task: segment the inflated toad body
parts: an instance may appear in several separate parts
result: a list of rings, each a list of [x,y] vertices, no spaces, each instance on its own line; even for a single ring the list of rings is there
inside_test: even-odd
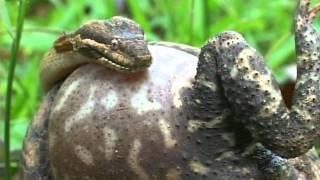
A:
[[[120,66],[126,68],[137,68],[135,63],[127,62],[129,50],[122,52],[120,47],[126,47],[123,39],[117,37],[117,47],[114,46],[114,39],[101,42],[97,36],[92,36],[94,40],[82,36],[85,31],[66,37],[72,39],[63,43],[45,63],[47,70],[56,70],[50,72],[66,72],[60,62],[64,65],[79,57],[87,63],[91,60],[99,60],[100,64],[80,65],[61,85],[57,83],[51,87],[27,134],[23,156],[24,164],[23,175],[25,179],[182,179],[276,179],[320,179],[320,168],[319,159],[313,147],[316,137],[320,135],[319,118],[320,112],[319,103],[320,95],[319,72],[319,36],[312,26],[313,18],[320,8],[309,9],[309,0],[300,0],[295,21],[295,29],[298,64],[298,75],[293,104],[290,110],[285,106],[278,87],[262,57],[257,51],[249,46],[240,34],[230,31],[222,33],[209,41],[201,50],[199,57],[197,50],[190,51],[179,45],[149,45],[147,50],[141,47],[136,47],[143,53],[143,65],[150,65],[149,50],[153,60],[152,65],[147,69],[137,72],[124,73],[118,71]],[[52,80],[57,73],[46,73],[46,79]],[[102,63],[117,68],[112,70],[101,66]],[[139,36],[140,45],[146,45]]]

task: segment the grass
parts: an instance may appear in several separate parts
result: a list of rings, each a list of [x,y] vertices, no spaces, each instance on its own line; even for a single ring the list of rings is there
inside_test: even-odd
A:
[[[4,146],[12,152],[22,149],[22,142],[28,125],[37,109],[41,99],[42,93],[39,82],[38,73],[38,66],[44,53],[51,47],[53,42],[61,32],[76,30],[82,24],[93,19],[106,19],[116,15],[128,16],[138,22],[145,31],[148,39],[152,41],[163,40],[190,44],[199,47],[216,34],[226,30],[236,30],[243,34],[245,38],[267,58],[267,62],[274,72],[279,82],[283,82],[287,77],[283,70],[284,65],[295,62],[294,44],[292,32],[292,23],[296,1],[288,0],[279,0],[275,1],[265,0],[247,0],[245,4],[243,0],[208,0],[204,1],[192,0],[139,0],[138,4],[136,0],[121,1],[117,0],[68,0],[52,0],[48,1],[36,0],[28,1],[25,13],[17,5],[17,1],[8,1],[0,0],[0,130],[1,134],[0,147],[3,139],[11,144]],[[23,21],[25,21],[20,51],[18,50]],[[10,128],[3,126],[4,119],[11,119]],[[7,137],[9,130],[11,133],[10,139],[4,138],[4,129]],[[14,77],[13,73],[15,61],[17,66]],[[5,159],[0,154],[0,165]],[[5,110],[4,101],[10,108]],[[8,100],[12,92],[13,101]],[[2,117],[1,114],[6,114],[6,118]],[[12,86],[9,84],[13,80]]]
[[[10,64],[8,72],[7,87],[6,91],[5,104],[4,128],[4,146],[5,146],[4,150],[5,172],[5,178],[6,180],[10,180],[11,179],[10,148],[10,124],[11,116],[12,88],[13,80],[17,58],[17,56],[19,49],[21,37],[24,21],[24,17],[25,9],[24,0],[20,0],[19,3],[16,33],[14,37],[12,34],[10,28],[10,22],[8,19],[6,22],[8,34],[9,34],[13,41],[12,43],[11,52]],[[7,15],[4,17],[8,17]]]

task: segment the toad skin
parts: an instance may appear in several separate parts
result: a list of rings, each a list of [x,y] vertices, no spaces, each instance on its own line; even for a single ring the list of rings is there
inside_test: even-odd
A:
[[[278,87],[262,58],[238,33],[229,31],[220,34],[208,42],[202,49],[198,62],[196,57],[178,50],[156,46],[149,46],[155,61],[148,70],[139,74],[127,75],[108,70],[98,65],[89,65],[80,67],[65,80],[61,86],[50,90],[39,112],[28,131],[23,154],[25,179],[118,179],[188,179],[192,180],[209,179],[261,179],[263,175],[268,179],[319,179],[320,164],[313,148],[309,151],[319,133],[318,121],[319,113],[319,65],[318,50],[319,38],[311,24],[315,14],[319,8],[309,10],[309,0],[300,0],[295,22],[295,28],[298,63],[298,77],[293,106],[290,110],[284,104]],[[241,126],[234,126],[238,122],[242,123],[256,139],[252,142],[261,142],[263,146],[257,148],[256,154],[258,162],[247,156],[244,150],[248,144],[237,140],[246,138],[247,134],[235,133]],[[258,172],[257,165],[264,165]]]
[[[274,152],[286,158],[296,157],[308,151],[314,144],[315,140],[320,135],[320,102],[320,83],[319,79],[320,75],[320,37],[312,25],[315,15],[319,11],[320,7],[315,7],[315,9],[309,10],[310,0],[301,0],[299,4],[295,20],[295,34],[297,58],[297,79],[292,106],[289,110],[284,103],[278,86],[270,71],[267,67],[263,58],[257,51],[248,45],[248,44],[240,34],[231,31],[222,33],[213,39],[203,48],[200,56],[199,71],[201,67],[201,61],[215,63],[209,66],[216,66],[216,70],[211,70],[217,74],[208,75],[207,71],[202,73],[218,85],[217,80],[221,82],[223,93],[231,107],[234,116],[246,126],[259,140],[264,146],[270,149]],[[218,76],[216,81],[210,76]]]

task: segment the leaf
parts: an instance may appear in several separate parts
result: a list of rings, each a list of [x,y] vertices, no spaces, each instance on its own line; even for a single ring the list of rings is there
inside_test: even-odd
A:
[[[0,0],[0,22],[2,22],[3,26],[12,39],[14,39],[14,36],[12,32],[11,33],[12,28],[8,12],[7,7],[5,1],[6,0]]]

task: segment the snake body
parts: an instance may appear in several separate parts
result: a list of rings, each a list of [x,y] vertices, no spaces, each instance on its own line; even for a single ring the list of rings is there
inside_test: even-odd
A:
[[[57,82],[65,78],[66,77],[73,71],[78,67],[82,65],[90,62],[90,58],[83,56],[80,54],[72,51],[66,52],[62,54],[61,53],[57,53],[53,50],[50,50],[44,57],[45,60],[41,63],[40,73],[40,77],[43,87],[44,90],[47,91],[51,89]]]

